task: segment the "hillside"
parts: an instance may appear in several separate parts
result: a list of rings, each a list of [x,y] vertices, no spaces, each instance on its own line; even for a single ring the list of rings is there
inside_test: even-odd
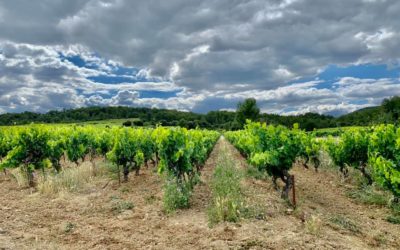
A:
[[[345,115],[341,116],[337,118],[338,123],[342,126],[358,126],[367,125],[384,122],[387,117],[387,115],[383,109],[382,106],[376,106],[374,107],[369,107],[361,109]]]
[[[50,111],[47,113],[35,113],[31,112],[15,113],[8,113],[0,115],[0,125],[17,125],[33,123],[76,123],[117,119],[121,119],[121,125],[126,121],[134,122],[133,125],[143,126],[153,126],[157,124],[161,124],[167,126],[179,126],[191,128],[198,126],[202,128],[217,129],[232,129],[236,126],[235,122],[236,112],[222,111],[212,111],[205,114],[164,109],[149,108],[127,107],[118,106],[120,107],[88,107],[57,111]],[[384,122],[390,120],[388,115],[381,106],[364,108],[356,111],[339,117],[336,117],[314,113],[287,116],[275,114],[260,114],[260,120],[275,124],[279,124],[290,127],[295,123],[299,123],[301,128],[308,130],[342,126],[358,126],[369,125]]]

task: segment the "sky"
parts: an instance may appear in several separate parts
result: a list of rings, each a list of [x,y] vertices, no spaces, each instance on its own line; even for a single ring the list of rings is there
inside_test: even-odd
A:
[[[0,113],[31,111],[36,112],[92,106],[122,106],[164,108],[203,113],[213,110],[235,110],[237,103],[249,97],[255,98],[262,112],[288,115],[314,112],[338,116],[365,107],[379,105],[384,98],[400,94],[400,0],[226,0],[60,0],[0,0]]]

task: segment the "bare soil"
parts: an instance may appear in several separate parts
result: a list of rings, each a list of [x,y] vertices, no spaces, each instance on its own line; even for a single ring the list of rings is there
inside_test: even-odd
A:
[[[221,147],[227,147],[234,159],[246,170],[247,165],[245,160],[236,149],[222,137],[218,142],[202,170],[201,183],[196,186],[191,201],[191,208],[167,216],[162,210],[162,190],[163,180],[156,172],[155,167],[143,168],[138,176],[130,175],[130,182],[119,185],[117,181],[106,178],[100,179],[90,188],[77,193],[63,193],[53,197],[46,197],[31,189],[19,188],[16,182],[8,175],[0,174],[0,249],[400,249],[400,226],[384,221],[391,211],[383,207],[369,206],[358,203],[345,195],[347,189],[338,174],[328,169],[322,169],[319,173],[296,166],[291,172],[295,175],[298,203],[298,208],[294,211],[289,204],[280,198],[280,193],[273,189],[270,180],[256,180],[248,177],[243,184],[247,203],[254,208],[254,216],[242,220],[238,223],[222,223],[210,229],[207,218],[207,209],[211,196],[208,185]],[[120,209],[115,204],[134,204],[132,209]]]

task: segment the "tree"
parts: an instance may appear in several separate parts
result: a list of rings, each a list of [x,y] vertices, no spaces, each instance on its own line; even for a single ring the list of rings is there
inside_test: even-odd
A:
[[[128,120],[124,122],[123,121],[123,126],[127,127],[131,127],[132,125],[132,121]]]
[[[399,120],[400,114],[400,98],[399,96],[395,96],[393,97],[388,99],[384,99],[382,103],[383,108],[386,113],[390,114],[391,117],[393,122],[397,123],[398,118]]]
[[[254,121],[258,119],[260,112],[259,108],[257,106],[256,99],[252,98],[247,98],[243,103],[239,102],[237,106],[236,121],[241,127],[243,127],[247,119]]]
[[[137,126],[143,126],[144,124],[144,122],[140,119],[136,119],[138,120],[134,120],[132,123],[132,125]]]

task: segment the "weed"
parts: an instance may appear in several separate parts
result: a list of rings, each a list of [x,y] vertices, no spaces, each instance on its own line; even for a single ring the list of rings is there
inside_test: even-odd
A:
[[[240,213],[241,217],[249,219],[266,220],[267,216],[265,209],[265,207],[259,204],[250,204],[253,202],[249,201],[246,201],[242,207],[241,206]]]
[[[354,222],[348,218],[345,217],[341,215],[335,215],[330,218],[329,221],[335,225],[339,226],[339,227],[350,231],[354,233],[361,233],[361,231],[358,225]]]
[[[243,196],[240,183],[243,178],[243,174],[228,155],[226,149],[222,149],[211,182],[212,202],[208,210],[208,216],[210,227],[222,221],[236,222],[240,220],[241,215],[245,208]]]
[[[400,216],[398,215],[391,215],[387,217],[386,220],[391,223],[394,224],[400,224]]]
[[[347,194],[350,197],[360,202],[365,204],[372,205],[386,206],[389,202],[390,198],[390,194],[387,192],[382,191],[378,190],[373,186],[362,186],[361,188],[349,191]]]
[[[40,193],[48,195],[53,195],[58,193],[62,191],[73,192],[79,191],[83,188],[95,178],[94,175],[98,177],[105,174],[106,170],[103,165],[98,164],[96,171],[93,171],[93,166],[90,164],[82,164],[81,166],[72,168],[66,168],[61,172],[57,174],[50,174],[46,176],[40,176],[38,179],[38,183],[37,187]]]
[[[189,206],[189,201],[191,194],[191,184],[189,183],[178,183],[175,178],[173,178],[169,177],[164,186],[164,194],[163,199],[164,209],[166,213],[171,213],[175,211],[177,209],[188,208]]]
[[[109,177],[114,180],[119,180],[120,176],[120,173],[121,169],[115,164],[114,164],[107,162],[106,165],[106,169],[107,167]]]
[[[123,193],[128,193],[130,191],[128,187],[127,186],[123,186],[120,188],[120,192]]]
[[[145,202],[148,204],[153,204],[157,199],[158,198],[154,195],[149,195],[151,196],[146,196],[145,198]]]
[[[134,206],[133,202],[124,200],[118,197],[111,196],[111,211],[115,214],[119,214],[127,210],[131,210],[135,207]]]
[[[400,203],[398,202],[393,202],[395,201],[391,199],[389,207],[390,207],[393,213],[399,215],[400,217]]]
[[[268,174],[264,171],[260,171],[257,167],[250,165],[249,165],[246,171],[246,175],[247,177],[254,178],[260,180],[264,180],[268,178]]]
[[[72,232],[75,227],[75,226],[76,225],[71,222],[67,222],[64,227],[64,233],[68,233]]]
[[[385,235],[386,234],[380,233],[378,234],[374,236],[373,235],[373,239],[375,243],[373,243],[377,246],[380,246],[386,244],[387,240],[385,236]]]
[[[248,240],[241,244],[240,248],[238,249],[243,250],[253,249],[258,247],[261,248],[265,248],[265,243],[263,241],[257,240]]]
[[[16,169],[11,169],[10,172],[11,176],[15,179],[19,187],[26,187],[28,186],[28,182],[26,173],[20,168],[14,168]]]
[[[322,220],[321,220],[320,216],[316,215],[312,215],[305,223],[305,228],[308,233],[314,235],[319,235],[321,231],[322,224]]]

